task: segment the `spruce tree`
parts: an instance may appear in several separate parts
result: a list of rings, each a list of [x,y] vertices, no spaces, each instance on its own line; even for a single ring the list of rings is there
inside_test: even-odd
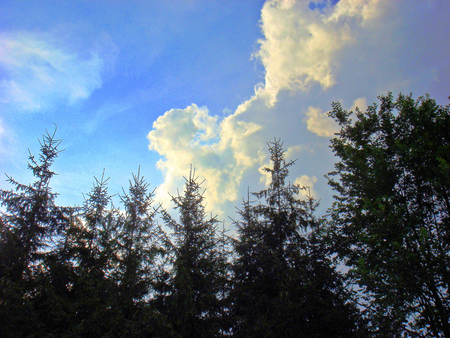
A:
[[[92,191],[88,193],[80,214],[70,225],[65,249],[69,254],[73,263],[73,278],[71,282],[71,295],[73,302],[70,334],[76,336],[95,337],[115,334],[120,328],[121,315],[117,301],[118,289],[114,274],[119,263],[118,252],[118,230],[121,226],[122,218],[111,202],[111,197],[108,193],[107,180],[103,175],[99,181],[96,177]]]
[[[327,257],[325,247],[318,242],[321,222],[313,216],[316,204],[311,197],[304,201],[298,198],[301,187],[287,182],[289,169],[295,162],[286,162],[282,143],[276,139],[268,145],[272,168],[264,168],[271,176],[269,187],[254,194],[259,203],[252,203],[249,196],[240,213],[242,219],[236,222],[238,237],[235,246],[236,259],[234,265],[234,285],[231,295],[235,320],[232,335],[239,337],[332,337],[355,336],[357,332],[356,308],[349,302],[349,293],[345,290],[342,280]]]
[[[204,204],[204,197],[201,191],[201,184],[192,169],[186,181],[184,194],[171,197],[180,216],[177,222],[167,211],[163,211],[163,217],[166,225],[173,231],[168,242],[168,249],[171,256],[171,271],[167,276],[163,309],[170,321],[173,335],[177,337],[214,337],[219,335],[221,327],[219,321],[221,313],[220,304],[220,295],[223,290],[222,279],[223,266],[227,260],[221,254],[216,233],[217,217],[207,217]]]
[[[55,139],[56,127],[53,134],[45,133],[40,144],[40,154],[37,159],[30,152],[28,166],[37,180],[33,183],[28,185],[19,183],[9,176],[8,181],[13,185],[15,189],[0,191],[0,203],[4,210],[0,212],[0,324],[2,328],[2,335],[6,337],[14,337],[38,334],[43,324],[39,321],[39,315],[34,304],[39,288],[37,281],[46,271],[44,260],[54,249],[58,242],[62,237],[69,221],[70,208],[63,208],[56,205],[55,201],[57,194],[53,192],[50,186],[50,182],[55,173],[50,168],[60,152],[59,147],[61,140]]]
[[[118,236],[120,248],[119,253],[119,262],[116,273],[119,291],[119,302],[124,320],[122,326],[124,336],[141,336],[149,332],[157,328],[150,327],[150,322],[151,310],[148,303],[149,295],[152,291],[153,278],[156,270],[154,266],[156,257],[160,253],[159,242],[160,234],[155,219],[158,211],[152,207],[154,191],[148,191],[148,184],[140,174],[140,168],[137,175],[133,174],[133,178],[130,182],[128,193],[124,192],[120,198],[125,208],[124,217]]]

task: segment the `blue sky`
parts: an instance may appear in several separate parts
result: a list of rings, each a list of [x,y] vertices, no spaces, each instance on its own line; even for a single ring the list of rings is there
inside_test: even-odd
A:
[[[51,185],[60,195],[57,202],[68,205],[82,204],[83,194],[89,191],[95,176],[100,177],[103,170],[110,179],[110,193],[120,193],[138,167],[152,187],[158,187],[157,199],[168,206],[169,192],[175,194],[192,164],[205,183],[208,208],[222,218],[232,214],[249,187],[253,192],[262,189],[266,181],[260,167],[269,165],[265,143],[279,137],[284,141],[290,159],[299,159],[291,172],[291,181],[310,186],[315,196],[322,201],[322,212],[331,204],[332,194],[323,175],[332,170],[335,161],[328,145],[336,127],[326,115],[333,101],[341,101],[345,109],[364,108],[375,101],[377,96],[391,91],[395,94],[412,92],[415,97],[428,93],[441,104],[447,104],[450,93],[450,22],[450,2],[444,0],[412,1],[403,0],[279,1],[235,0],[101,1],[2,1],[0,7],[0,169],[21,182],[29,182],[32,178],[26,167],[28,148],[36,155],[39,147],[37,140],[47,130],[52,131],[56,122],[64,150],[53,167],[59,174]],[[0,188],[10,188],[6,181],[0,180]]]

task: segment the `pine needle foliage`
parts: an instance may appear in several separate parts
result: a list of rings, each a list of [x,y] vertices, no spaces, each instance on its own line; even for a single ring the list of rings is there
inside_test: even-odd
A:
[[[55,173],[50,168],[60,152],[59,147],[61,140],[55,139],[56,127],[53,133],[46,132],[40,142],[40,154],[37,159],[30,151],[28,166],[36,180],[31,184],[22,184],[7,175],[8,181],[15,188],[0,191],[0,203],[4,210],[0,212],[0,322],[4,336],[39,333],[38,314],[33,303],[33,297],[37,291],[37,277],[45,271],[44,260],[51,252],[62,237],[69,221],[70,208],[59,207],[55,203],[57,194],[52,192],[50,185],[51,180]]]
[[[116,277],[118,284],[120,305],[124,319],[123,325],[124,329],[124,336],[140,336],[152,329],[146,321],[150,321],[148,317],[150,311],[144,311],[148,306],[149,295],[153,292],[152,285],[156,269],[154,265],[156,256],[161,254],[161,250],[159,243],[161,234],[156,224],[157,209],[153,208],[154,198],[154,190],[149,191],[149,185],[140,174],[140,167],[137,175],[133,174],[129,184],[128,192],[123,191],[123,195],[119,196],[124,207],[124,213],[118,235],[119,247],[119,261],[116,271]]]
[[[231,297],[235,322],[232,331],[234,337],[334,337],[355,336],[358,332],[356,321],[357,310],[351,302],[350,295],[345,289],[340,275],[336,272],[326,254],[326,249],[320,240],[321,221],[316,219],[313,214],[317,204],[310,195],[306,200],[300,199],[298,195],[302,187],[287,182],[290,167],[294,165],[294,161],[286,162],[283,143],[276,139],[268,145],[272,167],[263,169],[271,175],[271,180],[267,188],[253,194],[257,201],[252,202],[249,195],[240,211],[241,219],[235,222],[238,232],[238,238],[235,244],[234,282]]]
[[[170,320],[174,335],[178,337],[214,337],[219,335],[221,326],[219,320],[221,312],[220,305],[220,296],[223,289],[221,274],[227,258],[222,255],[218,244],[220,240],[216,234],[217,217],[208,217],[205,210],[203,193],[198,179],[195,175],[195,171],[191,170],[189,177],[185,179],[185,186],[183,195],[172,196],[172,200],[175,205],[174,209],[179,213],[179,221],[175,220],[168,212],[163,211],[163,217],[166,225],[173,231],[171,238],[169,250],[172,257],[171,266],[171,272],[168,277],[167,284],[168,293],[164,298],[164,306]]]

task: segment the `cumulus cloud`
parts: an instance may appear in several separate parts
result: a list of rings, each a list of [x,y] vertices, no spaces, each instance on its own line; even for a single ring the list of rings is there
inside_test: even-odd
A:
[[[320,136],[330,138],[334,136],[340,129],[338,125],[332,118],[328,116],[328,111],[323,111],[317,107],[309,106],[307,111],[305,114],[304,122],[306,122],[308,130]],[[356,108],[363,112],[368,108],[367,100],[364,96],[353,101],[350,111],[356,111]]]
[[[101,87],[102,83],[102,72],[105,67],[105,59],[100,49],[94,50],[86,56],[81,56],[74,52],[66,50],[49,34],[36,34],[28,32],[18,32],[14,33],[0,33],[0,67],[3,71],[4,75],[0,83],[0,103],[5,104],[11,104],[24,111],[34,111],[50,108],[54,102],[62,100],[71,104],[89,97],[93,91]],[[111,47],[110,51],[115,49]]]
[[[259,49],[252,55],[262,62],[265,70],[264,81],[255,87],[255,95],[243,103],[230,115],[224,118],[211,115],[205,107],[190,106],[185,109],[174,109],[167,112],[157,120],[148,136],[151,149],[157,151],[162,157],[157,166],[165,173],[165,181],[160,190],[160,195],[165,196],[184,183],[178,179],[188,173],[190,164],[197,168],[200,175],[206,179],[208,204],[216,210],[223,207],[223,201],[236,202],[245,192],[246,186],[239,187],[245,176],[263,184],[268,182],[268,175],[248,175],[257,172],[267,161],[265,156],[266,142],[280,136],[289,146],[289,157],[298,154],[303,156],[291,173],[296,178],[295,183],[309,187],[316,198],[327,193],[326,182],[317,178],[332,170],[332,155],[324,141],[338,131],[336,124],[327,115],[332,101],[340,101],[352,110],[358,107],[363,111],[367,108],[367,98],[371,100],[387,91],[417,91],[421,94],[428,92],[428,88],[440,88],[445,80],[448,97],[448,88],[450,47],[447,37],[449,25],[444,18],[449,12],[450,6],[439,1],[417,2],[382,0],[341,0],[333,6],[330,1],[319,1],[323,5],[312,9],[308,0],[268,0],[261,10],[261,29],[264,37],[259,40]],[[438,38],[429,39],[432,33]]]
[[[315,176],[301,175],[302,176],[296,178],[294,182],[294,184],[298,185],[302,188],[306,188],[299,191],[299,197],[304,198],[310,196],[316,199],[316,201],[319,197],[317,192],[315,191],[314,186],[317,182],[317,178]]]
[[[305,121],[307,125],[307,129],[312,132],[320,136],[327,137],[331,137],[339,131],[339,126],[329,117],[327,112],[323,112],[320,108],[310,106],[307,111]]]
[[[156,198],[166,204],[170,198],[168,192],[175,195],[175,188],[183,186],[182,177],[188,175],[191,164],[202,178],[206,179],[207,183],[206,197],[208,202],[215,207],[216,212],[221,212],[220,206],[227,201],[235,201],[238,197],[239,188],[243,175],[247,169],[259,162],[258,152],[251,140],[252,135],[260,129],[259,125],[238,120],[235,115],[231,115],[220,121],[218,117],[209,115],[208,109],[194,104],[184,109],[173,109],[158,118],[153,125],[153,129],[147,136],[150,142],[149,148],[157,152],[165,158],[158,161],[157,167],[165,173],[165,181],[158,189]]]
[[[368,107],[367,100],[365,97],[360,97],[362,98],[359,98],[354,101],[352,106],[350,110],[352,111],[356,111],[356,107],[357,108],[362,112],[366,111]]]
[[[254,55],[260,59],[266,70],[264,89],[271,94],[270,104],[274,104],[279,91],[283,89],[293,90],[298,89],[306,91],[311,83],[318,82],[324,90],[334,85],[336,81],[333,69],[336,64],[334,60],[335,53],[344,46],[355,41],[352,33],[350,19],[357,14],[362,15],[361,11],[356,8],[346,8],[347,1],[342,1],[336,5],[336,9],[330,16],[318,10],[312,11],[309,6],[309,1],[273,0],[266,2],[262,10],[261,23],[264,38],[259,41],[261,49]]]

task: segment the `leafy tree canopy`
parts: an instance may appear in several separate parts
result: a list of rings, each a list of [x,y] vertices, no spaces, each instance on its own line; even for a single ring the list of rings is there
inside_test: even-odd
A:
[[[397,336],[408,331],[411,335],[438,336],[450,337],[450,300],[449,296],[450,266],[450,107],[437,105],[428,95],[414,100],[411,95],[399,95],[396,100],[390,93],[379,97],[380,105],[374,104],[365,111],[346,112],[339,103],[333,103],[333,109],[330,114],[340,125],[340,131],[332,141],[332,148],[339,160],[335,166],[335,171],[329,174],[329,183],[336,192],[335,200],[331,213],[332,220],[330,226],[336,251],[350,269],[350,275],[362,288],[362,292],[367,298],[367,311],[374,332],[382,336]]]

